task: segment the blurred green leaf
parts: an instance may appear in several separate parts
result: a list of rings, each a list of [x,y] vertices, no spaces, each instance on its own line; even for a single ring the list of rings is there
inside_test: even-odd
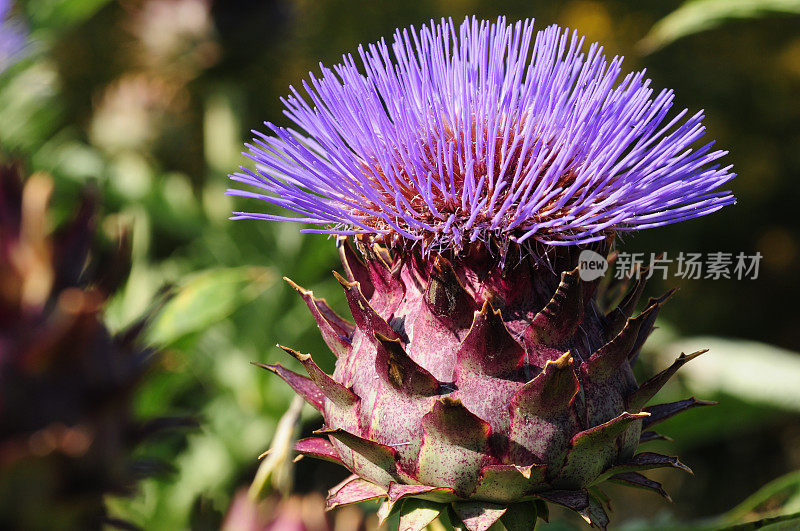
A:
[[[273,276],[268,268],[256,267],[243,267],[239,268],[225,268],[208,270],[194,275],[177,290],[175,296],[169,300],[153,322],[149,332],[149,340],[156,344],[168,346],[189,335],[204,330],[213,324],[225,318],[241,305],[251,300],[272,284]]]
[[[58,98],[58,74],[54,63],[45,60],[34,63],[14,76],[3,79],[0,85],[0,136],[4,149],[18,149],[35,150],[40,148],[54,133],[59,125],[62,105]]]
[[[689,523],[680,523],[667,518],[656,518],[652,520],[642,520],[628,523],[620,527],[625,531],[746,531],[756,529],[774,531],[796,531],[800,522],[800,513],[795,513],[750,521],[745,523],[727,524],[716,519]],[[553,531],[557,529],[560,531],[561,527],[555,527]],[[547,531],[551,531],[551,527],[546,527]]]
[[[756,529],[760,529],[770,531],[796,531],[800,526],[800,513],[768,518],[745,524],[737,525],[726,528],[732,531],[742,531]]]
[[[689,0],[667,16],[657,22],[639,44],[640,48],[645,53],[651,53],[672,43],[680,38],[714,28],[731,19],[750,19],[772,14],[800,14],[800,0]]]
[[[800,527],[800,470],[785,475],[767,484],[729,511],[716,517],[689,523],[679,523],[669,518],[656,517],[652,520],[631,522],[622,527],[627,531],[645,529],[652,531],[719,531],[723,530],[738,531],[761,529],[774,531],[795,530]]]
[[[28,0],[26,10],[34,26],[52,28],[58,28],[81,22],[90,17],[111,0]]]
[[[217,90],[208,97],[205,102],[203,126],[204,150],[206,160],[210,168],[221,174],[227,173],[241,162],[241,139],[239,134],[241,127],[240,120],[237,114],[237,105],[242,105],[238,101],[241,97],[233,87],[225,90]]]
[[[768,531],[796,531],[800,526],[800,513],[796,514],[771,518],[749,524],[730,528],[733,530],[741,531],[751,529],[760,529]]]
[[[790,520],[796,527],[800,522],[800,470],[785,475],[769,483],[750,496],[738,505],[720,517],[718,521],[732,524],[750,520],[755,515],[775,519],[769,524],[774,525],[780,523],[785,524]],[[751,524],[741,529],[756,529]],[[783,516],[783,520],[776,519]]]
[[[730,395],[747,402],[787,411],[800,412],[800,356],[796,353],[763,343],[706,336],[697,336],[666,344],[660,353],[661,363],[671,362],[678,352],[691,352],[704,347],[710,351],[683,367],[680,373],[690,391],[705,396],[723,394]]]

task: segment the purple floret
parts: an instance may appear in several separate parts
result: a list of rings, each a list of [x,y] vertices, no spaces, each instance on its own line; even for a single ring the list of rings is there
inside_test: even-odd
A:
[[[11,0],[0,0],[0,74],[4,71],[18,61],[24,57],[27,43],[27,34],[23,26],[19,22],[8,16],[12,6]]]
[[[234,189],[228,194],[261,199],[293,212],[299,216],[237,212],[233,219],[290,220],[319,226],[302,231],[344,235],[364,233],[417,240],[428,250],[460,249],[468,242],[493,240],[502,244],[532,240],[555,245],[581,244],[603,239],[608,233],[656,227],[708,214],[736,201],[730,192],[716,190],[735,176],[730,167],[712,164],[728,152],[712,149],[712,143],[693,147],[704,134],[702,111],[687,118],[687,109],[669,117],[675,94],[669,89],[655,94],[644,71],[628,74],[620,81],[622,57],[608,61],[597,42],[583,50],[584,38],[554,25],[534,34],[532,19],[510,25],[501,17],[494,23],[468,18],[458,27],[449,19],[417,29],[396,30],[391,47],[384,42],[359,47],[360,67],[349,53],[332,70],[321,65],[321,74],[303,82],[304,95],[292,86],[292,95],[282,100],[295,129],[267,123],[272,135],[258,133],[245,154],[255,162],[255,169],[244,168],[230,178],[260,190],[256,192]]]

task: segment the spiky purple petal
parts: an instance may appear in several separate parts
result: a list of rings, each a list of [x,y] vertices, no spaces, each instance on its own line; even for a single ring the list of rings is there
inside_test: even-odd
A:
[[[267,193],[230,190],[229,194],[262,199],[299,216],[237,212],[235,218],[285,219],[322,226],[303,231],[343,235],[364,233],[420,240],[429,250],[460,249],[470,241],[524,242],[529,239],[555,245],[584,244],[604,238],[607,233],[655,227],[708,214],[734,202],[731,193],[715,191],[734,177],[731,168],[711,164],[726,153],[712,148],[713,143],[695,146],[704,134],[702,111],[686,118],[687,110],[669,117],[675,96],[670,89],[655,93],[643,71],[627,74],[620,82],[622,57],[607,59],[597,42],[584,49],[582,36],[553,25],[535,35],[531,19],[510,24],[502,17],[493,23],[468,18],[458,27],[450,20],[396,31],[391,46],[383,40],[358,49],[360,67],[349,53],[340,63],[303,82],[304,95],[293,87],[284,102],[286,115],[298,130],[267,123],[272,136],[260,133],[247,147],[256,169],[244,169],[230,177]]]

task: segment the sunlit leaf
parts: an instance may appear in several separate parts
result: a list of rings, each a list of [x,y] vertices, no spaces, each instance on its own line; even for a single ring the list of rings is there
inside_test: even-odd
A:
[[[795,471],[772,481],[758,490],[731,510],[716,517],[691,522],[679,523],[671,516],[662,514],[651,519],[631,521],[621,527],[627,531],[647,530],[652,531],[709,531],[732,530],[741,531],[758,529],[776,531],[793,531],[800,528],[800,471]]]
[[[272,284],[273,276],[268,269],[259,267],[243,267],[208,270],[194,275],[178,288],[174,297],[169,300],[154,321],[150,329],[149,339],[156,344],[169,345],[193,333],[204,330],[213,324],[223,319],[244,303],[248,302]]]
[[[749,523],[745,525],[738,525],[730,527],[731,530],[741,531],[759,529],[765,531],[796,531],[800,526],[800,513],[773,517]]]
[[[28,0],[26,8],[34,27],[59,28],[72,24],[79,23],[90,17],[111,0]]]
[[[796,412],[800,411],[800,356],[796,353],[762,343],[713,337],[692,337],[668,344],[663,348],[663,363],[674,358],[678,352],[691,352],[700,348],[711,350],[682,368],[680,374],[691,391],[701,396],[713,396],[723,393],[751,403]]]
[[[53,135],[58,124],[62,109],[57,97],[58,76],[55,64],[47,61],[39,61],[15,75],[5,80],[0,85],[0,136],[4,149],[20,149],[33,150],[41,148],[43,143]]]
[[[738,19],[750,19],[773,14],[800,14],[800,0],[689,0],[674,11],[656,23],[649,32],[639,44],[640,48],[646,53],[650,53],[666,46],[683,37],[714,28],[729,20]]]
[[[783,516],[785,520],[768,522],[772,525],[790,520],[796,524],[800,521],[800,471],[795,471],[776,479],[764,486],[721,517],[720,522],[738,523],[753,520],[754,515],[770,518]]]

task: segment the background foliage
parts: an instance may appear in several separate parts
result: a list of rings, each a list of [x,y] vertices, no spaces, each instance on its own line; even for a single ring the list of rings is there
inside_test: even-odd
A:
[[[710,135],[729,151],[740,176],[732,184],[740,204],[709,217],[628,237],[622,247],[629,252],[761,252],[764,258],[758,280],[656,280],[648,288],[652,296],[676,285],[682,289],[664,311],[661,328],[642,357],[644,375],[684,350],[713,349],[666,394],[692,393],[722,402],[666,424],[663,431],[677,440],[656,450],[681,454],[696,476],[659,475],[677,503],[670,507],[654,497],[615,492],[615,521],[631,529],[713,528],[800,511],[800,476],[789,471],[800,469],[800,328],[798,324],[800,229],[796,208],[800,182],[800,2],[789,0],[711,0],[630,2],[622,0],[508,1],[464,0],[350,2],[341,0],[27,0],[16,7],[32,34],[28,57],[0,77],[0,142],[5,160],[21,160],[28,170],[49,172],[55,179],[54,226],[71,214],[82,187],[92,184],[102,196],[104,230],[111,234],[121,225],[133,227],[133,266],[127,285],[105,310],[109,325],[119,330],[162,302],[164,289],[174,293],[148,331],[151,342],[167,347],[138,394],[136,408],[139,416],[187,414],[199,417],[201,427],[184,438],[164,440],[141,450],[163,457],[174,469],[163,477],[143,481],[133,499],[109,498],[112,513],[148,529],[218,528],[237,488],[248,485],[292,394],[286,385],[249,362],[289,362],[274,345],[278,340],[334,364],[298,297],[280,278],[285,274],[342,309],[344,301],[329,273],[337,265],[332,241],[300,233],[295,225],[227,221],[231,210],[268,208],[225,197],[226,174],[247,161],[240,154],[242,143],[265,119],[285,123],[278,99],[321,61],[330,65],[359,43],[374,41],[400,27],[444,16],[536,17],[540,28],[556,21],[605,44],[607,54],[625,54],[628,69],[647,67],[656,87],[674,87],[679,107],[706,108]],[[303,461],[297,469],[299,492],[324,491],[342,478],[342,470]],[[580,526],[580,522],[559,516],[551,527]],[[319,421],[304,409],[308,432]]]

